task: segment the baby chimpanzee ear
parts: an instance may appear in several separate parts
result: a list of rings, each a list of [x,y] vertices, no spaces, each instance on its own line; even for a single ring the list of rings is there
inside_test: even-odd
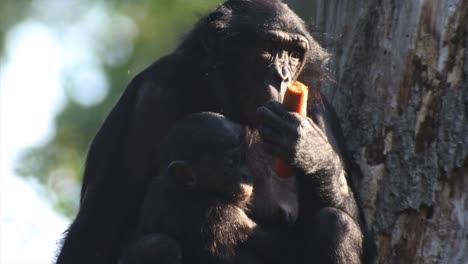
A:
[[[190,189],[195,187],[197,183],[197,178],[195,172],[192,167],[187,161],[183,160],[175,160],[170,163],[168,167],[168,176],[170,177],[174,177],[178,185],[185,187]]]

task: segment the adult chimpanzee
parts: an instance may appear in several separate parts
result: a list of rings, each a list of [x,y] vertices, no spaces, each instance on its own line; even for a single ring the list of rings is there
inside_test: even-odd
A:
[[[244,243],[253,244],[252,240],[260,240],[267,237],[244,212],[252,197],[253,181],[246,162],[246,147],[243,128],[227,120],[222,115],[211,113],[193,114],[174,125],[161,145],[159,159],[160,171],[150,185],[142,208],[142,212],[136,235],[137,243],[129,248],[131,256],[124,254],[125,264],[141,263],[142,257],[146,257],[143,262],[152,263],[165,263],[159,259],[166,256],[166,252],[161,252],[158,239],[152,248],[140,245],[139,237],[143,235],[143,240],[148,240],[148,234],[154,233],[157,238],[162,232],[177,240],[182,250],[183,263],[244,263],[248,261],[255,263],[255,249],[246,247]],[[160,253],[155,256],[154,251]]]
[[[119,264],[183,264],[182,253],[182,249],[176,240],[162,233],[152,233],[141,237],[129,246],[125,251],[118,263]]]
[[[295,263],[314,261],[318,262],[357,263],[366,258],[368,239],[343,165],[346,161],[340,141],[341,135],[332,110],[316,89],[310,91],[308,118],[304,119],[287,111],[279,104],[287,84],[297,79],[313,87],[322,76],[327,54],[308,33],[303,22],[286,5],[276,0],[228,0],[207,16],[202,18],[174,52],[160,59],[137,76],[130,84],[104,123],[90,147],[84,174],[80,209],[65,238],[57,263],[115,263],[137,221],[139,209],[147,186],[159,167],[153,163],[161,140],[175,121],[195,112],[208,111],[221,113],[230,119],[253,130],[248,157],[254,178],[255,196],[249,216],[266,231],[287,230],[291,246],[283,254],[296,258]],[[279,179],[272,168],[277,155],[291,164],[297,174],[295,178]]]

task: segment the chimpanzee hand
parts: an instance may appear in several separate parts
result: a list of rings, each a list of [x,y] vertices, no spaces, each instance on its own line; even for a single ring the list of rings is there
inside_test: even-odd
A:
[[[334,170],[340,165],[337,156],[323,131],[309,118],[305,118],[294,112],[289,112],[285,106],[276,101],[270,101],[264,106],[259,107],[257,110],[258,130],[263,140],[266,150],[281,158],[304,174],[310,174],[315,173],[320,170]]]

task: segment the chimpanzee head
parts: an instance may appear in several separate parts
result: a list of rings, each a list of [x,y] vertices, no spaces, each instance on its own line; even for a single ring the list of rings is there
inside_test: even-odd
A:
[[[172,189],[194,194],[208,196],[227,201],[244,202],[248,201],[252,193],[252,178],[246,164],[246,146],[244,142],[244,131],[240,126],[229,121],[219,114],[211,113],[199,113],[191,115],[175,124],[169,133],[165,143],[164,150],[161,154],[167,166],[164,168]]]
[[[322,78],[328,55],[325,51],[310,35],[303,21],[285,4],[277,0],[228,0],[206,17],[200,21],[186,42],[193,45],[195,39],[206,49],[201,64],[204,68],[206,78],[220,108],[230,119],[243,123],[255,124],[255,113],[257,108],[270,100],[282,101],[287,85],[296,80],[303,80],[310,84],[311,76],[317,80]]]

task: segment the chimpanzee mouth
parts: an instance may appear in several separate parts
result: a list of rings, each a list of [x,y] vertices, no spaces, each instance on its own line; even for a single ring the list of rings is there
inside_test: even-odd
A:
[[[241,200],[249,200],[253,192],[253,186],[250,184],[240,184],[241,194]]]

